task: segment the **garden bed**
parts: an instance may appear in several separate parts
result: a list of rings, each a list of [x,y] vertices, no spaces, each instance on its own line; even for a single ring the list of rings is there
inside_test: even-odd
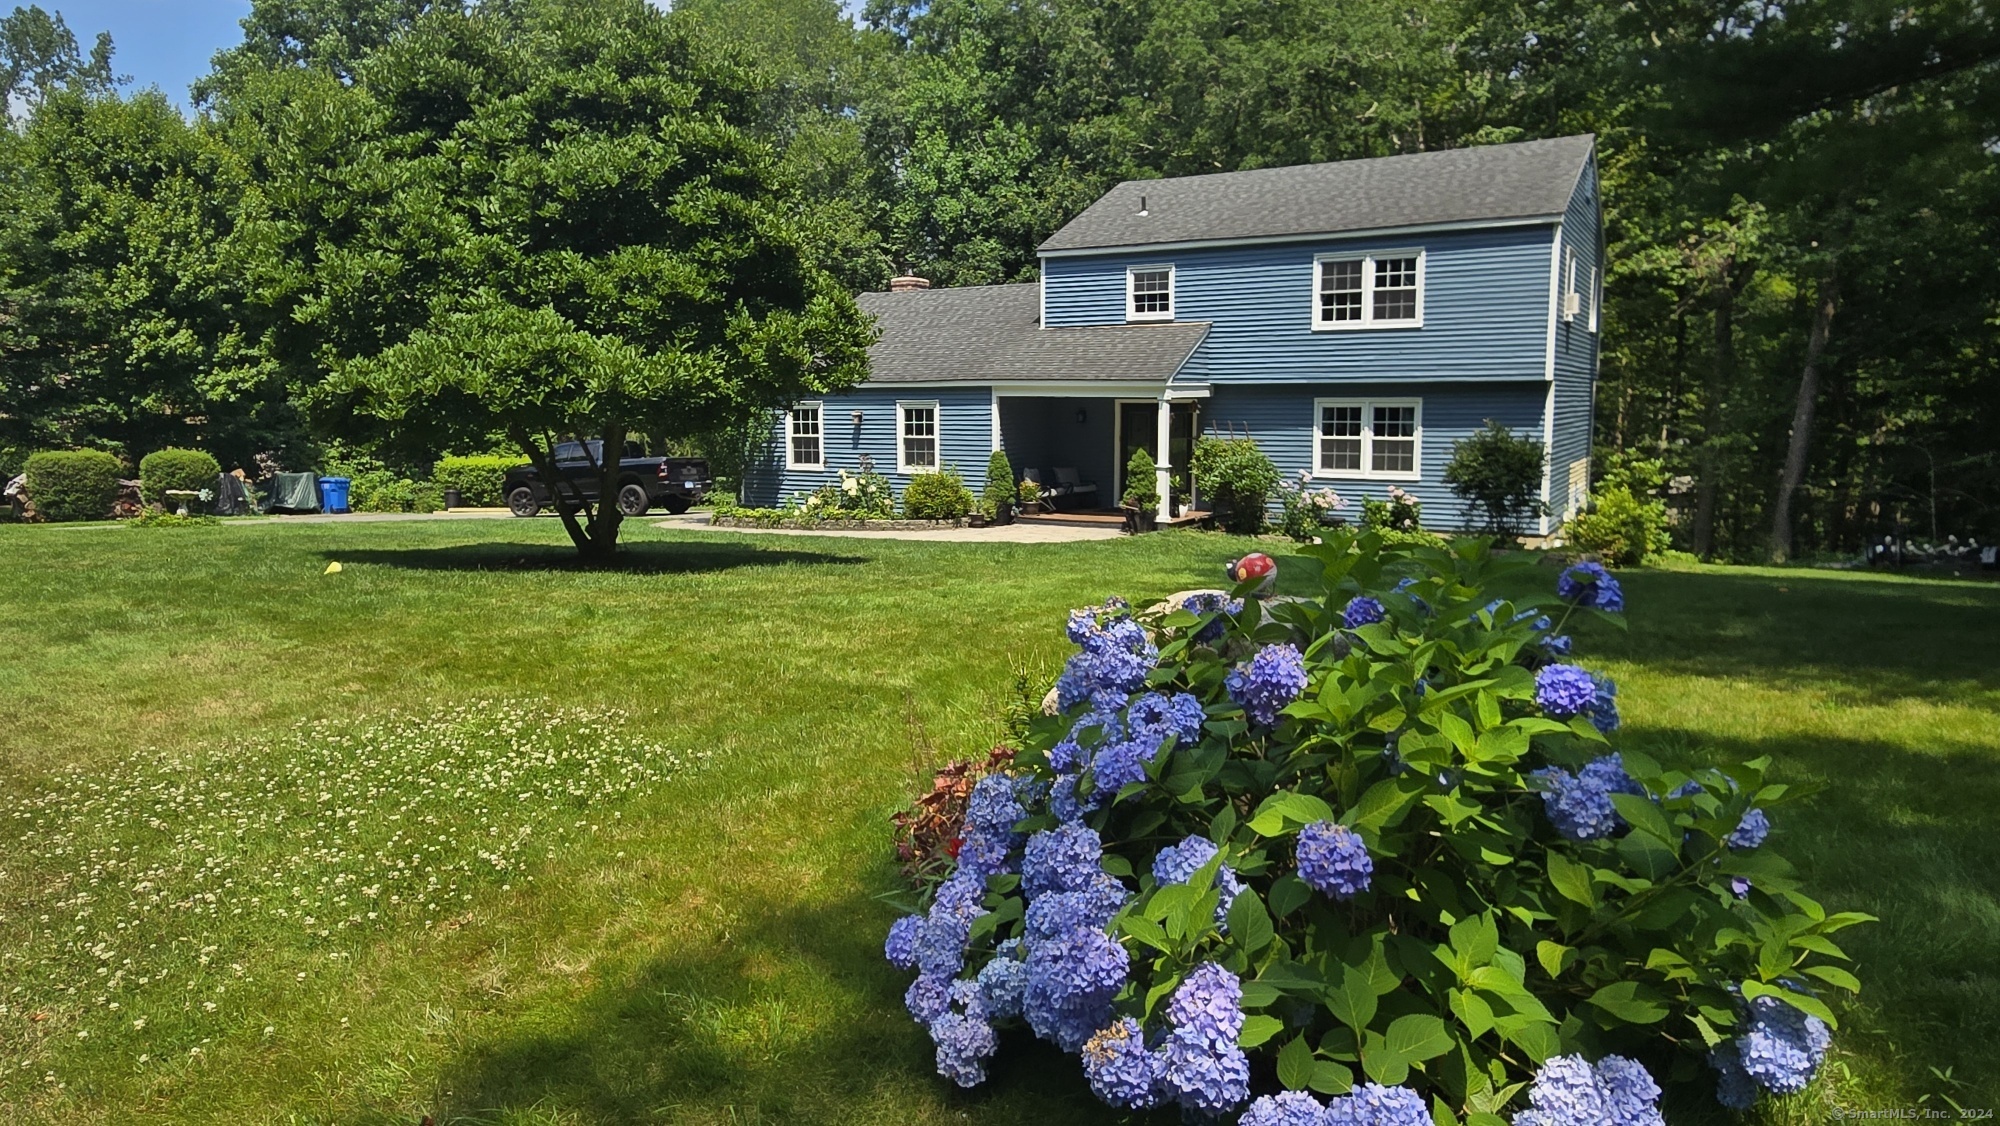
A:
[[[963,519],[945,520],[822,518],[803,517],[790,514],[772,517],[717,514],[711,517],[710,526],[717,528],[738,528],[816,530],[913,531],[965,527],[967,522]]]

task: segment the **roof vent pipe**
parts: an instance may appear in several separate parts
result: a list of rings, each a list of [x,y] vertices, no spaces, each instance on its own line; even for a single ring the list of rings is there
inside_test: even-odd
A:
[[[893,293],[926,290],[932,285],[928,279],[912,274],[903,274],[891,279],[888,290]]]
[[[1141,217],[1148,216],[1149,212],[1148,205],[1147,196],[1143,194],[1140,197],[1140,207],[1138,213]]]

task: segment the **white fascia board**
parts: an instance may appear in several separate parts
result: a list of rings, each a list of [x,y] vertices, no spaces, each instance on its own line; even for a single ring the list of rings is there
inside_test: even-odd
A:
[[[1555,378],[1555,353],[1558,322],[1560,314],[1562,250],[1565,226],[1559,221],[1555,226],[1551,242],[1549,294],[1549,312],[1547,326],[1544,378],[1552,384]]]
[[[1094,256],[1133,253],[1150,253],[1369,238],[1389,235],[1420,234],[1538,226],[1561,222],[1561,213],[1489,220],[1476,220],[1280,235],[1070,248],[1038,249],[1039,258]]]

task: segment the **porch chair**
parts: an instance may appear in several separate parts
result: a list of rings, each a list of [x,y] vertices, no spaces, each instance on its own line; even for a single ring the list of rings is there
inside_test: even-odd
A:
[[[1057,495],[1069,497],[1094,497],[1097,491],[1097,485],[1093,482],[1082,482],[1078,470],[1073,467],[1055,467],[1053,472],[1057,480]]]

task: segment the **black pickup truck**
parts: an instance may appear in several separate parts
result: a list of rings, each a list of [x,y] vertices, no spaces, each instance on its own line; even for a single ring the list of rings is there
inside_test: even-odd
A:
[[[628,442],[619,465],[616,505],[623,516],[638,517],[657,506],[673,514],[682,514],[699,501],[713,485],[709,467],[703,458],[647,457],[640,443]],[[601,440],[587,443],[571,442],[557,443],[553,452],[555,466],[563,480],[560,503],[573,506],[576,495],[593,502],[600,500],[597,466],[604,450]],[[546,506],[558,501],[533,465],[522,465],[506,472],[503,490],[510,511],[517,517],[534,517]]]

